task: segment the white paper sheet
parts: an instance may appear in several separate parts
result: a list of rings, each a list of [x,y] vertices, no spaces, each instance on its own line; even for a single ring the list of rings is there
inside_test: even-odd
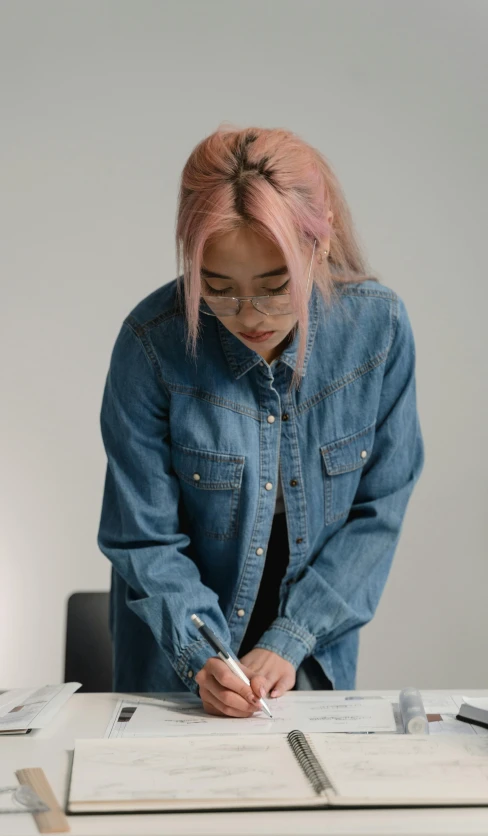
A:
[[[41,687],[35,687],[20,689],[13,689],[0,694],[0,734],[13,733],[22,733],[30,729],[37,729],[45,727],[64,704],[82,684],[77,682],[60,685],[49,685]]]
[[[462,696],[463,701],[476,708],[488,711],[488,697],[476,697]]]
[[[155,739],[76,740],[70,791],[69,810],[82,810],[79,803],[158,800],[221,799],[306,798],[314,795],[310,785],[294,757],[285,736],[270,735],[250,740],[247,736],[169,738],[163,741]]]
[[[351,701],[344,697],[304,695],[289,692],[280,698],[267,700],[274,718],[270,719],[261,712],[250,718],[215,717],[204,712],[200,699],[190,694],[168,694],[160,698],[136,698],[119,701],[105,733],[106,738],[122,737],[127,738],[222,734],[283,734],[298,728],[303,731],[360,733],[373,732],[396,732],[396,725],[392,706],[381,698]]]
[[[356,799],[404,798],[419,799],[440,798],[452,802],[455,798],[472,799],[488,799],[488,739],[454,735],[441,737],[403,735],[393,736],[355,736],[347,737],[336,735],[309,735],[311,744],[339,795]]]
[[[429,730],[430,734],[445,734],[468,735],[473,735],[488,736],[488,729],[470,723],[458,721],[455,715],[441,714],[441,720],[429,721]]]

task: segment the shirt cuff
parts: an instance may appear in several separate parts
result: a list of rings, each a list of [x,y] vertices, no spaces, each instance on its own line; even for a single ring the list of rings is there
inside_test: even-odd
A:
[[[287,618],[280,617],[274,620],[254,647],[273,651],[288,661],[297,669],[305,658],[311,655],[316,643],[316,637],[299,625]]]
[[[195,676],[204,666],[209,659],[217,655],[204,639],[190,643],[179,656],[174,664],[175,670],[189,690],[199,696],[199,689],[198,684],[195,680]]]

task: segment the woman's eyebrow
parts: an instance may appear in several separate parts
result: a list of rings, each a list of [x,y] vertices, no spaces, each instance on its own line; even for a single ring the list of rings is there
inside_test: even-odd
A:
[[[283,275],[288,273],[288,269],[286,265],[283,265],[271,271],[261,274],[254,276],[253,280]],[[202,266],[201,269],[201,273],[204,277],[209,278],[216,278],[233,281],[232,277],[220,274],[213,271],[208,270]]]

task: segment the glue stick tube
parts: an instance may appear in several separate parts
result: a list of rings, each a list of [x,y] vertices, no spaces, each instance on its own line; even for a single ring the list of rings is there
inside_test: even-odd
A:
[[[399,699],[400,710],[404,727],[405,734],[429,734],[429,726],[422,700],[420,692],[414,688],[410,687],[404,689],[400,692]]]

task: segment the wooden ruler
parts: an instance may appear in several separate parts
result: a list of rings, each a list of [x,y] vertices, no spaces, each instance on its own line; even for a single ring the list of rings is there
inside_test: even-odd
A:
[[[40,833],[61,833],[70,831],[68,820],[60,807],[42,768],[27,768],[16,771],[16,776],[20,784],[29,786],[50,809],[46,812],[33,813],[33,815]]]

